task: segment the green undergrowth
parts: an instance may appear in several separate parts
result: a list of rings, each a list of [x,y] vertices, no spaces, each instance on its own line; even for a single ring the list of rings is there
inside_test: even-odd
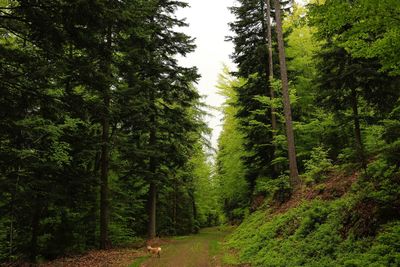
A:
[[[377,266],[400,266],[400,221],[393,218],[389,219],[383,216],[376,207],[368,202],[361,194],[355,191],[335,200],[325,201],[316,199],[303,202],[300,206],[293,208],[282,214],[271,215],[269,210],[256,211],[243,222],[230,237],[226,244],[231,252],[223,258],[226,264],[243,264],[247,263],[253,266]]]

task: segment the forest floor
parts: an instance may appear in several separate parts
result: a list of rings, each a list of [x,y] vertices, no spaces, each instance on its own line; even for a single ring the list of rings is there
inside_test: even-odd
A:
[[[81,256],[60,259],[46,263],[38,264],[39,267],[208,267],[227,266],[222,264],[222,257],[224,252],[222,249],[222,242],[227,235],[234,230],[230,227],[216,227],[210,228],[202,229],[199,234],[186,236],[157,239],[150,243],[154,246],[162,246],[161,257],[151,257],[144,247],[139,249],[117,249],[101,251],[93,251]],[[11,266],[32,266],[28,264],[8,265]]]
[[[131,267],[213,267],[222,266],[222,256],[223,252],[221,243],[227,235],[231,232],[231,228],[219,227],[209,228],[201,230],[199,234],[195,235],[173,238],[161,245],[162,249],[160,258],[154,257],[139,258],[129,266]]]

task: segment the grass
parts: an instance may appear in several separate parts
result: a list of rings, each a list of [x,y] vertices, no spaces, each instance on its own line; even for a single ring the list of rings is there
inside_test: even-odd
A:
[[[221,251],[221,249],[220,242],[219,242],[216,240],[211,240],[209,243],[209,252],[211,256],[213,256],[218,255]]]
[[[219,228],[215,227],[211,228],[202,229],[199,234],[187,236],[175,237],[171,237],[162,247],[161,258],[151,258],[147,257],[137,258],[129,267],[138,267],[144,263],[147,266],[161,267],[170,266],[211,266],[219,265],[223,252],[222,242],[225,236],[232,231],[228,228]]]
[[[148,258],[149,260],[150,256],[143,256],[138,258],[133,262],[133,263],[128,266],[131,267],[140,267],[142,263],[144,263]]]
[[[189,238],[191,236],[175,236],[170,238],[173,240],[184,240]]]

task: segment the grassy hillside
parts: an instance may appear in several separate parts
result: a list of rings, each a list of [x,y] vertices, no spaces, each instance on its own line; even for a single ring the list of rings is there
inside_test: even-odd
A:
[[[271,202],[264,207],[250,215],[236,230],[226,243],[231,252],[224,258],[227,264],[249,264],[256,266],[400,266],[400,229],[399,210],[396,194],[391,194],[395,199],[382,199],[388,190],[395,190],[397,183],[392,183],[391,189],[377,182],[374,175],[368,177],[354,173],[346,175],[335,172],[323,183],[312,186],[303,186],[295,191],[289,202],[278,204]],[[373,168],[377,163],[371,165],[368,171],[373,174]]]

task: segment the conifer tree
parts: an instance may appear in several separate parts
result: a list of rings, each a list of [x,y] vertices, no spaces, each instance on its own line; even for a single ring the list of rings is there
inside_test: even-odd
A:
[[[296,153],[294,135],[293,131],[291,109],[289,95],[289,88],[287,72],[286,61],[285,49],[284,45],[282,25],[281,8],[280,2],[278,0],[274,0],[276,22],[276,26],[278,46],[279,53],[280,69],[282,84],[282,90],[284,109],[287,141],[288,145],[289,167],[291,182],[293,186],[299,183],[299,182]]]

